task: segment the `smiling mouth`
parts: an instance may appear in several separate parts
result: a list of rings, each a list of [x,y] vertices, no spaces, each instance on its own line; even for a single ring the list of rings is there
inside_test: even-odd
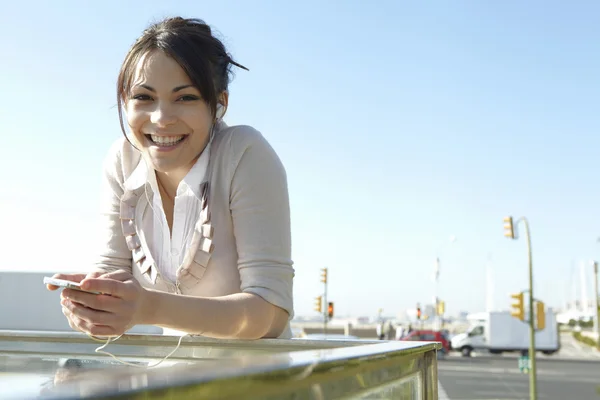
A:
[[[176,145],[182,142],[186,137],[186,135],[168,136],[163,136],[147,134],[146,136],[150,142],[157,146],[162,147],[171,147]]]

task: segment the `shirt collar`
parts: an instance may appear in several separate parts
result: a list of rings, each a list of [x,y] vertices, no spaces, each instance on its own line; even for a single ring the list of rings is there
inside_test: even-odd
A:
[[[186,188],[190,189],[199,200],[201,198],[200,187],[201,183],[205,180],[206,172],[208,168],[212,139],[206,146],[202,153],[194,165],[180,183],[177,189],[177,196],[185,192]]]
[[[126,191],[133,191],[140,188],[148,182],[148,169],[144,157],[140,155],[140,160],[138,164],[130,176],[126,179],[124,183],[124,187]]]

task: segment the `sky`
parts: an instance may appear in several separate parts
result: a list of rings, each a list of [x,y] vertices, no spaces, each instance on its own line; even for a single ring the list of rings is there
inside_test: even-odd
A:
[[[492,270],[494,307],[508,308],[510,294],[528,287],[526,240],[511,241],[503,237],[503,216],[526,217],[531,225],[535,296],[554,308],[562,306],[582,263],[591,281],[590,259],[600,259],[598,162],[600,87],[600,3],[593,1],[457,2],[341,1],[321,2],[153,1],[104,2],[55,1],[22,1],[3,4],[0,20],[0,127],[4,149],[0,162],[1,248],[0,271],[86,271],[95,252],[94,232],[100,187],[101,163],[111,143],[120,138],[115,91],[117,72],[129,47],[149,24],[167,16],[198,17],[212,25],[235,59],[251,71],[237,70],[231,85],[226,123],[251,125],[263,133],[282,159],[287,171],[291,203],[296,315],[314,315],[313,299],[321,293],[320,268],[329,268],[328,296],[338,315],[374,316],[380,307],[389,316],[431,301],[435,289],[431,277],[436,256],[441,260],[438,293],[449,313],[484,310],[486,298],[486,267]]]

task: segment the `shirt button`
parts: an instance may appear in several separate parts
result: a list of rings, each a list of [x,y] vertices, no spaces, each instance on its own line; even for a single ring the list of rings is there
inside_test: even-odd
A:
[[[179,256],[179,250],[176,248],[172,248],[171,251],[172,256],[176,256],[175,257]]]

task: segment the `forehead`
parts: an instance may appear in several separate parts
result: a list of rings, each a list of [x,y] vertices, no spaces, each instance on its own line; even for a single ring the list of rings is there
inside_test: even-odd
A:
[[[144,83],[157,88],[163,87],[170,87],[185,84],[191,84],[190,78],[176,61],[162,51],[155,50],[147,53],[142,56],[136,66],[134,71],[132,83],[134,86]]]

